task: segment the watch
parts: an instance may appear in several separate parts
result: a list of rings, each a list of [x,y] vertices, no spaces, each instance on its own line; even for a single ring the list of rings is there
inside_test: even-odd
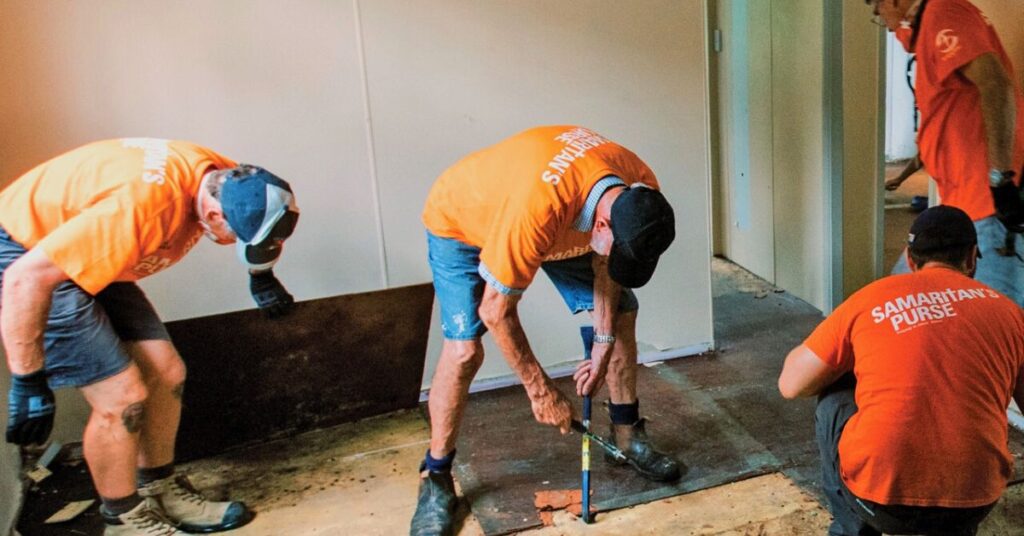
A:
[[[1006,170],[1006,171],[993,168],[989,172],[990,187],[996,188],[1013,180],[1016,174],[1013,170]]]
[[[593,338],[593,342],[597,344],[613,344],[616,340],[615,336],[611,335],[595,334]]]

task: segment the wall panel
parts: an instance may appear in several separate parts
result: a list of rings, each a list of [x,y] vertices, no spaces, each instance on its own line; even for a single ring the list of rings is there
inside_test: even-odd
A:
[[[0,109],[5,124],[0,133],[0,176],[6,181],[40,161],[88,141],[121,136],[148,136],[187,139],[209,146],[237,160],[261,164],[293,183],[302,214],[295,236],[289,240],[278,273],[298,299],[379,288],[381,280],[377,233],[371,197],[354,19],[351,4],[322,1],[283,5],[272,0],[183,1],[170,3],[148,1],[46,2],[11,1],[0,4]],[[178,265],[142,283],[164,318],[170,320],[252,307],[246,276],[235,260],[233,249],[204,241]]]
[[[613,4],[601,1],[491,1],[449,0],[413,3],[400,0],[359,2],[366,44],[367,70],[390,284],[405,284],[430,280],[420,214],[426,194],[437,175],[462,156],[531,126],[562,123],[586,125],[636,151],[656,172],[678,214],[678,237],[649,287],[641,289],[640,339],[651,348],[666,349],[711,342],[710,320],[707,135],[702,2],[695,0],[680,2],[653,0]],[[574,320],[544,275],[540,274],[521,305],[524,324],[543,363],[554,364],[581,354]],[[510,372],[492,345],[479,378],[498,376]],[[439,347],[439,327],[435,321],[425,381],[429,382]]]
[[[576,123],[592,127],[636,151],[657,173],[678,215],[678,237],[651,284],[640,291],[643,306],[639,329],[642,351],[699,350],[711,345],[706,55],[702,0],[625,2],[578,0],[564,2],[440,0],[436,2],[307,0],[285,4],[272,0],[183,0],[171,3],[148,0],[8,0],[0,3],[0,86],[0,181],[6,182],[42,160],[91,140],[121,136],[149,136],[191,139],[239,160],[264,165],[293,183],[303,215],[277,272],[298,300],[366,291],[430,280],[419,213],[429,185],[442,170],[464,154],[537,124]],[[144,281],[143,286],[167,321],[252,308],[245,275],[230,249],[204,242],[177,266]],[[537,354],[547,366],[581,355],[573,318],[543,275],[524,301],[523,315]],[[500,376],[508,371],[494,349],[481,377]],[[427,379],[437,353],[438,335],[435,321]],[[79,424],[84,408],[69,402],[67,406]]]
[[[775,212],[776,284],[818,308],[824,308],[824,214],[822,189],[824,178],[822,134],[823,56],[823,13],[821,3],[798,0],[774,0],[772,4],[772,70],[774,154],[773,169],[775,179],[774,202]]]

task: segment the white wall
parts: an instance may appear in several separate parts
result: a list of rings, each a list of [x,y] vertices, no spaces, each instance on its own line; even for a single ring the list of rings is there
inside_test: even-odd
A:
[[[893,161],[911,158],[917,154],[916,137],[914,126],[914,96],[906,81],[906,68],[910,55],[896,39],[892,32],[886,32],[887,63],[886,112],[886,126],[885,157],[887,161]]]
[[[641,290],[640,339],[645,349],[704,349],[711,343],[705,47],[701,0],[647,0],[625,3],[608,0],[540,1],[306,1],[284,4],[271,0],[100,1],[8,0],[0,3],[0,118],[0,180],[6,182],[36,163],[69,148],[99,138],[139,135],[191,139],[239,160],[262,164],[293,183],[302,211],[300,225],[276,271],[299,300],[429,281],[420,213],[427,189],[439,172],[462,155],[534,124],[584,123],[633,149],[654,168],[678,214],[678,237],[651,284]],[[252,307],[244,275],[230,249],[204,243],[178,265],[142,283],[167,321]],[[543,276],[524,301],[524,322],[543,364],[552,365],[579,355],[576,323]],[[492,353],[479,377],[495,377],[508,372],[499,356]],[[431,337],[429,379],[440,333],[435,324]]]
[[[773,165],[775,180],[774,196],[776,284],[818,308],[825,309],[825,280],[823,256],[825,249],[823,193],[824,170],[822,137],[823,127],[823,11],[821,2],[772,1],[772,71],[770,80],[773,96]]]
[[[888,271],[888,267],[882,267],[882,245],[884,241],[883,214],[884,210],[883,169],[884,125],[881,120],[881,110],[884,105],[884,85],[885,51],[882,30],[864,17],[867,6],[845,2],[843,12],[842,70],[843,78],[842,150],[843,174],[843,214],[842,223],[843,275],[842,296],[837,296],[835,304]]]

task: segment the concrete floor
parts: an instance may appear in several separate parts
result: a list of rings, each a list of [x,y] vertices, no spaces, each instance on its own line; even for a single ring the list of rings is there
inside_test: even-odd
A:
[[[191,463],[185,467],[198,487],[215,496],[224,496],[229,488],[232,497],[246,501],[259,513],[251,525],[231,533],[242,536],[315,535],[384,535],[405,534],[415,507],[418,479],[415,470],[428,444],[428,428],[420,412],[411,410],[322,430]],[[556,512],[551,526],[522,533],[539,535],[700,534],[785,535],[824,534],[831,517],[813,495],[814,484],[808,484],[807,472],[789,470],[599,515],[597,523],[588,527],[564,512]],[[978,534],[998,536],[1024,535],[1024,486],[1016,485],[1010,489]],[[723,261],[715,259],[715,300],[729,294],[751,294],[745,298],[765,304],[761,295],[770,285]],[[474,516],[464,511],[459,536],[483,534]],[[730,366],[729,354],[717,361],[704,359],[704,368]]]

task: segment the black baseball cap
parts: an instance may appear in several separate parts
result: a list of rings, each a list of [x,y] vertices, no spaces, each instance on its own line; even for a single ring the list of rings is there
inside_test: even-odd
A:
[[[637,288],[646,284],[652,276],[660,256],[669,246],[675,238],[674,211],[662,193],[641,183],[635,183],[620,194],[612,204],[610,219],[613,242],[609,257],[609,274],[614,281],[627,288]]]
[[[975,227],[969,216],[962,210],[951,206],[939,205],[925,210],[916,218],[911,227],[907,242],[910,250],[916,253],[924,253],[977,244],[977,236]]]

